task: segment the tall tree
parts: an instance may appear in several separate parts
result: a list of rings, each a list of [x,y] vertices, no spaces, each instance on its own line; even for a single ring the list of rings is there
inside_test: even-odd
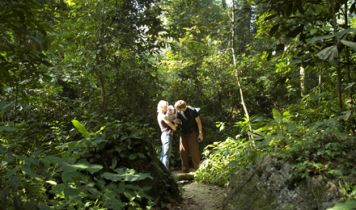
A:
[[[349,49],[355,49],[356,43],[352,41],[354,38],[354,30],[349,28],[349,24],[347,20],[347,11],[354,12],[354,7],[355,3],[348,4],[348,0],[337,0],[329,2],[324,1],[318,2],[307,1],[293,2],[288,2],[280,0],[270,2],[262,1],[257,2],[265,4],[265,11],[269,14],[265,21],[271,23],[274,26],[270,29],[270,33],[279,39],[285,45],[289,45],[293,42],[294,49],[289,51],[294,51],[298,58],[297,59],[305,64],[312,65],[320,62],[315,55],[324,60],[334,65],[330,70],[335,71],[337,78],[335,81],[336,91],[340,110],[343,110],[344,104],[343,96],[345,92],[343,89],[345,78],[344,74],[352,63],[348,54]],[[334,81],[331,71],[328,75],[323,75],[330,81]]]
[[[236,57],[235,53],[237,48],[235,44],[235,36],[238,24],[237,24],[235,12],[236,8],[234,0],[232,1],[231,26],[231,33],[232,41],[231,39],[232,44],[231,49],[233,61],[233,65],[235,69],[235,74],[239,91],[241,101],[247,122],[248,122],[249,133],[249,137],[253,142],[253,131],[251,123],[249,114],[244,98],[243,90],[240,81],[240,76],[237,68]],[[252,8],[246,5],[248,4],[243,4],[242,9],[244,11],[248,10],[249,12],[247,16],[248,17],[246,22],[245,23],[245,27],[242,27],[242,29],[248,29],[248,34],[250,33],[251,17],[251,12],[250,8]],[[242,45],[247,45],[247,43],[242,42],[243,38],[240,43],[240,50],[238,51],[243,52],[242,48],[243,49]],[[254,141],[253,144],[254,146]]]
[[[142,114],[151,112],[157,89],[155,78],[155,69],[150,56],[158,50],[160,44],[157,40],[158,33],[162,30],[159,19],[160,9],[153,1],[132,1],[76,1],[67,14],[67,18],[63,18],[63,24],[59,25],[58,30],[59,35],[63,32],[63,36],[59,36],[53,48],[54,53],[59,48],[65,59],[61,59],[60,55],[54,57],[59,66],[67,66],[67,69],[58,70],[56,74],[59,79],[75,78],[76,82],[86,86],[86,91],[81,93],[83,99],[95,97],[99,100],[91,100],[86,104],[91,106],[95,112],[105,115],[109,112],[118,116],[137,111]],[[76,20],[76,24],[72,23]]]

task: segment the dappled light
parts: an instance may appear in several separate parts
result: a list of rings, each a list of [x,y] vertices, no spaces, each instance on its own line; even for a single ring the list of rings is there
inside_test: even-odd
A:
[[[7,0],[0,3],[0,209],[18,210],[81,209],[100,210],[143,209],[186,210],[316,209],[321,210],[356,209],[356,116],[355,112],[356,44],[356,2],[349,0],[320,1],[302,0],[163,0]]]

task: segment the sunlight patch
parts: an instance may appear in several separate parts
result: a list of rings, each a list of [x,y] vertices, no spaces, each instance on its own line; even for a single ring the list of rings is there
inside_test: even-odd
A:
[[[75,4],[74,0],[65,0],[66,3],[70,6],[75,6]]]

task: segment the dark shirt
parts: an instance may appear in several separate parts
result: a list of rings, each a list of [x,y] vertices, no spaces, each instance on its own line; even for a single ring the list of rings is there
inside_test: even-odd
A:
[[[198,132],[198,127],[195,118],[199,116],[199,114],[196,110],[196,109],[190,106],[187,106],[187,108],[183,113],[179,112],[177,112],[177,117],[182,123],[182,127],[181,132],[184,134],[188,134],[194,132]]]

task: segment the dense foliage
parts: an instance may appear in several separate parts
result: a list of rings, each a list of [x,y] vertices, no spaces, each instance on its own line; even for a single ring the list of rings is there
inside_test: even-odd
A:
[[[154,119],[157,88],[155,84],[156,72],[151,55],[159,48],[158,33],[162,30],[158,16],[161,10],[151,1],[13,1],[1,2],[1,46],[0,50],[1,74],[1,129],[0,203],[7,209],[110,209],[159,207],[165,203],[177,201],[180,197],[177,185],[157,159],[155,147],[158,142],[155,124],[146,124]],[[98,132],[90,132],[86,129],[93,130]]]
[[[355,198],[355,139],[356,127],[355,100],[356,32],[356,1],[344,0],[321,1],[303,0],[294,1],[278,0],[221,0],[48,0],[9,0],[0,2],[0,201],[5,209],[132,209],[163,208],[169,202],[179,201],[180,197],[176,183],[162,166],[157,158],[160,147],[159,132],[156,120],[156,103],[163,98],[171,103],[182,98],[193,106],[200,107],[205,139],[204,160],[196,174],[196,180],[222,185],[229,183],[231,174],[239,170],[251,167],[265,156],[273,156],[293,165],[293,184],[309,176],[321,175],[340,182],[339,189],[345,199]],[[177,157],[173,156],[173,167],[179,167]]]
[[[354,24],[355,20],[350,14],[355,14],[355,2],[341,1],[330,2],[326,4],[308,1],[291,2],[281,1],[259,1],[252,3],[253,13],[257,16],[255,35],[255,39],[250,42],[246,42],[247,50],[237,55],[238,62],[237,67],[242,75],[248,106],[253,113],[251,120],[254,138],[247,139],[249,131],[245,117],[233,124],[228,122],[217,124],[220,129],[229,136],[224,141],[218,142],[206,147],[204,153],[206,158],[201,167],[197,172],[197,179],[202,181],[221,185],[228,184],[230,180],[230,176],[240,170],[252,167],[265,156],[276,157],[292,165],[294,173],[291,182],[294,186],[307,177],[320,175],[340,183],[340,191],[344,199],[355,199],[355,172],[352,165],[354,165],[355,135],[354,74],[356,45],[355,40],[356,31]],[[239,15],[238,11],[243,8],[235,5],[233,15]],[[270,39],[271,43],[263,42]],[[253,48],[247,47],[259,45]]]

